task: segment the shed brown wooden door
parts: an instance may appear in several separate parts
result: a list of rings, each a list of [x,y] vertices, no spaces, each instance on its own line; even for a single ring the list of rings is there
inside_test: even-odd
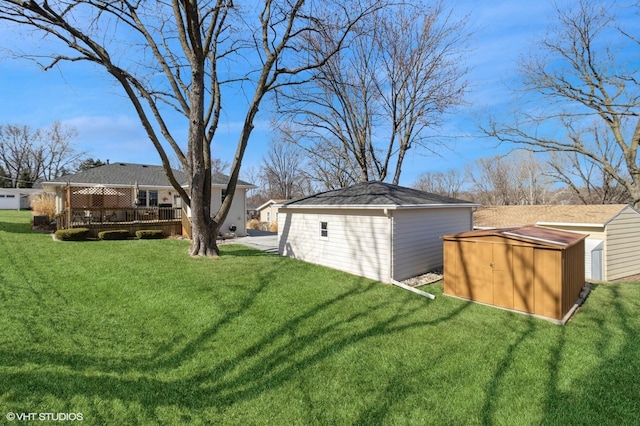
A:
[[[463,242],[464,247],[459,251],[464,255],[460,265],[464,268],[462,275],[468,284],[467,288],[459,288],[458,296],[464,297],[484,303],[496,305],[502,307],[513,309],[514,305],[514,295],[512,271],[512,250],[510,245],[490,243],[470,242]]]
[[[492,244],[492,255],[493,291],[494,305],[506,308],[513,309],[514,305],[514,292],[512,272],[512,246],[504,244]]]
[[[491,246],[492,244],[473,242],[462,242],[460,251],[461,255],[461,260],[460,264],[463,280],[467,285],[458,287],[459,296],[485,303],[493,304],[493,287],[486,285],[492,281],[492,274],[491,265],[493,256]]]
[[[534,279],[534,247],[513,246],[512,251],[512,263],[514,292],[513,309],[529,313],[534,313],[534,287],[533,283]]]

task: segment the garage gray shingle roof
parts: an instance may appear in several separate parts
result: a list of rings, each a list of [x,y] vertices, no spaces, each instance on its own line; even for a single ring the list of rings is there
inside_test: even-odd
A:
[[[376,181],[370,181],[353,185],[349,187],[320,193],[314,195],[284,203],[284,207],[309,206],[421,206],[433,206],[446,204],[455,205],[474,205],[474,203],[462,200],[425,192],[414,189]]]
[[[64,184],[68,182],[72,184],[91,184],[114,185],[123,185],[127,186],[132,185],[137,182],[141,186],[151,186],[170,187],[171,185],[162,166],[127,163],[111,163],[74,174],[65,175],[48,183],[59,183]],[[214,173],[212,176],[212,185],[227,185],[229,177],[219,173]],[[184,186],[188,185],[187,175],[180,171],[174,169],[174,174],[179,183]],[[239,179],[238,185],[243,186],[251,186],[251,184]]]

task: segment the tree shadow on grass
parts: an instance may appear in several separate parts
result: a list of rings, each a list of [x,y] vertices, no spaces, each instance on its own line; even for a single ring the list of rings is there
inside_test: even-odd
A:
[[[239,244],[220,245],[222,256],[241,257],[265,257],[269,256],[274,257],[278,257],[277,253],[273,253],[264,251],[254,248],[249,247]]]
[[[626,300],[621,293],[621,286],[634,284],[607,284],[598,286],[596,290],[610,293],[608,301],[614,308],[610,311],[613,315],[606,318],[590,318],[589,325],[598,327],[599,339],[595,343],[600,361],[598,366],[573,382],[570,387],[561,388],[557,380],[559,363],[566,341],[566,332],[562,333],[552,356],[550,366],[554,372],[548,385],[545,415],[542,424],[606,424],[625,425],[638,424],[640,417],[640,388],[637,383],[637,377],[640,370],[640,323],[638,319],[640,302]]]
[[[640,389],[637,385],[637,373],[640,369],[640,324],[637,319],[638,309],[630,309],[628,301],[623,301],[619,286],[606,285],[598,290],[610,292],[614,316],[605,318],[595,316],[588,319],[588,326],[597,328],[598,341],[592,341],[600,361],[596,367],[581,373],[573,372],[582,368],[582,357],[588,357],[592,354],[577,351],[569,336],[580,332],[578,326],[572,322],[559,328],[550,342],[547,361],[548,370],[540,377],[544,386],[543,405],[540,410],[543,416],[539,424],[552,425],[577,424],[637,424],[640,414]],[[535,322],[540,320],[529,318],[525,327],[515,338],[502,357],[488,385],[484,404],[482,408],[482,425],[499,424],[498,418],[504,415],[500,396],[517,354],[526,342],[533,338],[536,331]],[[585,319],[580,317],[583,326]],[[580,312],[576,315],[588,315]],[[568,379],[575,375],[574,380]]]
[[[10,395],[4,404],[8,410],[29,412],[35,408],[22,405],[21,401],[40,401],[53,398],[68,403],[78,397],[100,404],[110,401],[120,401],[132,406],[140,406],[146,419],[157,420],[157,408],[178,406],[180,410],[212,409],[222,411],[235,404],[258,397],[263,393],[285,385],[305,371],[348,347],[369,338],[396,334],[414,328],[439,324],[459,315],[469,304],[458,304],[456,308],[440,316],[427,319],[415,314],[430,302],[408,303],[394,312],[388,311],[388,300],[379,300],[362,307],[361,298],[371,292],[379,292],[381,284],[362,279],[358,283],[304,308],[297,308],[284,320],[267,329],[251,343],[238,342],[238,350],[226,351],[216,345],[228,344],[221,335],[231,333],[242,325],[243,318],[255,316],[254,309],[279,270],[275,268],[261,274],[240,303],[187,342],[177,338],[170,343],[158,347],[153,355],[134,358],[106,358],[79,353],[69,354],[52,350],[22,351],[5,348],[0,351],[1,364],[18,367],[28,365],[32,367],[0,369],[0,394]],[[178,371],[194,361],[199,367],[183,374]],[[208,351],[212,357],[206,365],[199,358]],[[347,314],[336,317],[335,312],[346,310]],[[369,413],[375,418],[384,413]]]

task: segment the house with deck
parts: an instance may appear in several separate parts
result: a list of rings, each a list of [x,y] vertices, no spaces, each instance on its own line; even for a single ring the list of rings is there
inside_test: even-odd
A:
[[[166,235],[183,235],[190,236],[190,209],[183,204],[180,196],[170,183],[162,166],[127,163],[111,163],[74,174],[66,175],[51,181],[41,183],[44,190],[55,194],[56,212],[56,220],[58,229],[85,227],[90,229],[93,237],[100,231],[114,229],[128,229],[132,235],[139,229],[162,229]],[[245,223],[246,201],[246,192],[254,186],[244,181],[238,181],[231,209],[221,229],[221,233],[233,232],[238,236],[246,235]],[[229,177],[215,172],[212,176],[212,188],[211,213],[217,212],[226,196],[226,189]],[[188,182],[186,174],[174,169],[174,176],[188,192]]]

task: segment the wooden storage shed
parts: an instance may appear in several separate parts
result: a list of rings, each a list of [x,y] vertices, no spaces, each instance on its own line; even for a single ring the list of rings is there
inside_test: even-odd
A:
[[[585,278],[589,280],[614,280],[640,274],[640,263],[636,260],[640,258],[640,212],[627,204],[613,204],[611,205],[544,205],[522,206],[500,206],[482,207],[474,212],[474,229],[515,227],[533,224],[544,227],[580,233],[588,235],[585,245]]]
[[[566,321],[585,284],[584,255],[584,245],[585,235],[576,233],[534,226],[472,231],[443,236],[444,244],[444,294],[534,315],[562,323]]]

